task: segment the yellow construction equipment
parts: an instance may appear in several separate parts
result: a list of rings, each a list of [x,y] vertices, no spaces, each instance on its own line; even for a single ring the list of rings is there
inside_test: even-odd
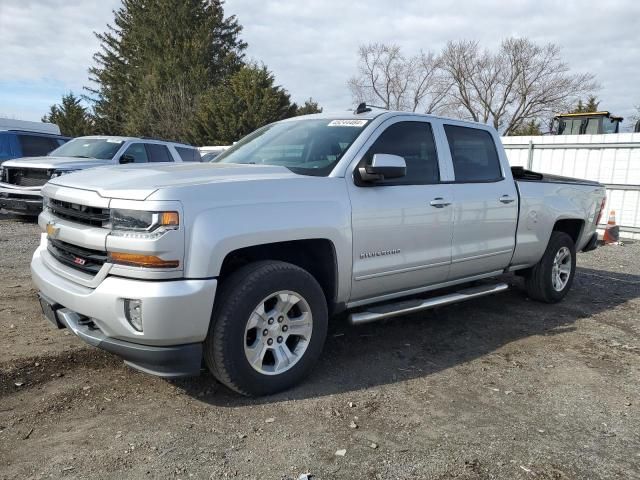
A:
[[[607,111],[598,111],[596,112],[567,113],[554,116],[552,130],[553,134],[562,135],[604,134],[619,133],[619,128],[624,118],[616,116]]]

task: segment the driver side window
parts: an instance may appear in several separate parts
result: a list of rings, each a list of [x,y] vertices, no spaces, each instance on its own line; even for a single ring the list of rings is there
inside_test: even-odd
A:
[[[381,185],[415,185],[434,184],[440,181],[438,161],[431,124],[426,122],[407,121],[393,124],[384,131],[370,148],[364,158],[365,163],[370,165],[375,153],[388,154],[402,156],[405,160],[407,169],[405,177],[376,182]]]
[[[140,143],[131,144],[121,156],[128,155],[134,158],[134,163],[147,163],[148,159],[146,151],[144,144]]]

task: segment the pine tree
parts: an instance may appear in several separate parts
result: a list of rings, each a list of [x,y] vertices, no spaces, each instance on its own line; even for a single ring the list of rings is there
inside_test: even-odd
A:
[[[296,116],[311,114],[320,113],[324,110],[312,98],[308,98],[303,105],[298,107],[296,111]]]
[[[183,140],[191,132],[197,102],[204,92],[220,84],[242,66],[245,44],[239,37],[242,28],[234,16],[225,18],[221,0],[123,0],[122,7],[114,12],[114,21],[104,33],[95,33],[101,44],[100,50],[94,55],[95,66],[89,69],[90,79],[95,85],[87,89],[95,102],[96,123],[101,132],[111,134],[152,135]]]
[[[52,105],[48,113],[42,117],[42,121],[57,124],[62,134],[68,136],[77,137],[91,134],[94,130],[94,125],[93,120],[86,107],[81,104],[81,99],[77,97],[70,91],[67,95],[63,95],[61,103]]]
[[[291,103],[289,94],[282,87],[275,85],[274,77],[265,66],[249,65],[243,67],[222,85],[212,90],[202,102],[198,114],[198,136],[201,140],[201,144],[217,145],[230,144],[260,127],[272,122],[296,115],[298,109],[296,103]]]
[[[588,113],[597,112],[599,107],[600,101],[598,101],[596,96],[589,95],[585,104],[580,98],[575,108],[569,113]]]

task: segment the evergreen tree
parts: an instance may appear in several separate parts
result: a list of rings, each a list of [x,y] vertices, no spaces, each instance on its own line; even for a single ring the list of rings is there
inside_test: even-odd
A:
[[[230,77],[229,81],[211,91],[201,103],[198,115],[198,127],[197,135],[201,140],[201,144],[217,145],[230,144],[260,127],[272,122],[296,115],[298,109],[296,103],[291,103],[289,94],[282,87],[275,85],[275,79],[265,66],[249,65],[243,67]]]
[[[114,12],[114,21],[104,33],[95,33],[101,44],[100,50],[94,55],[95,66],[89,69],[90,79],[96,86],[87,89],[95,102],[96,123],[101,133],[114,134],[149,135],[185,140],[193,128],[194,114],[198,100],[205,92],[221,83],[242,66],[243,51],[247,45],[238,38],[242,28],[234,16],[225,18],[221,0],[123,0],[121,8]]]
[[[524,123],[510,132],[508,136],[533,136],[542,135],[541,123],[533,119]]]
[[[598,101],[596,96],[589,95],[585,104],[582,100],[578,100],[577,106],[569,113],[588,113],[597,112],[599,107],[600,101]]]
[[[296,113],[297,116],[311,114],[320,113],[324,110],[311,98],[308,98],[303,105],[298,107]]]
[[[67,95],[63,95],[61,103],[52,105],[48,113],[42,117],[42,121],[57,124],[62,134],[68,136],[77,137],[91,134],[94,130],[94,125],[91,115],[81,103],[81,99],[77,97],[70,91]]]

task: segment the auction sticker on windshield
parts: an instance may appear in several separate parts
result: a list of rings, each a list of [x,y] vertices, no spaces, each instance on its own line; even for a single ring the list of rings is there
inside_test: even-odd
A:
[[[357,120],[346,119],[342,120],[333,120],[327,125],[331,127],[334,126],[359,127],[363,127],[369,121],[367,120]]]

